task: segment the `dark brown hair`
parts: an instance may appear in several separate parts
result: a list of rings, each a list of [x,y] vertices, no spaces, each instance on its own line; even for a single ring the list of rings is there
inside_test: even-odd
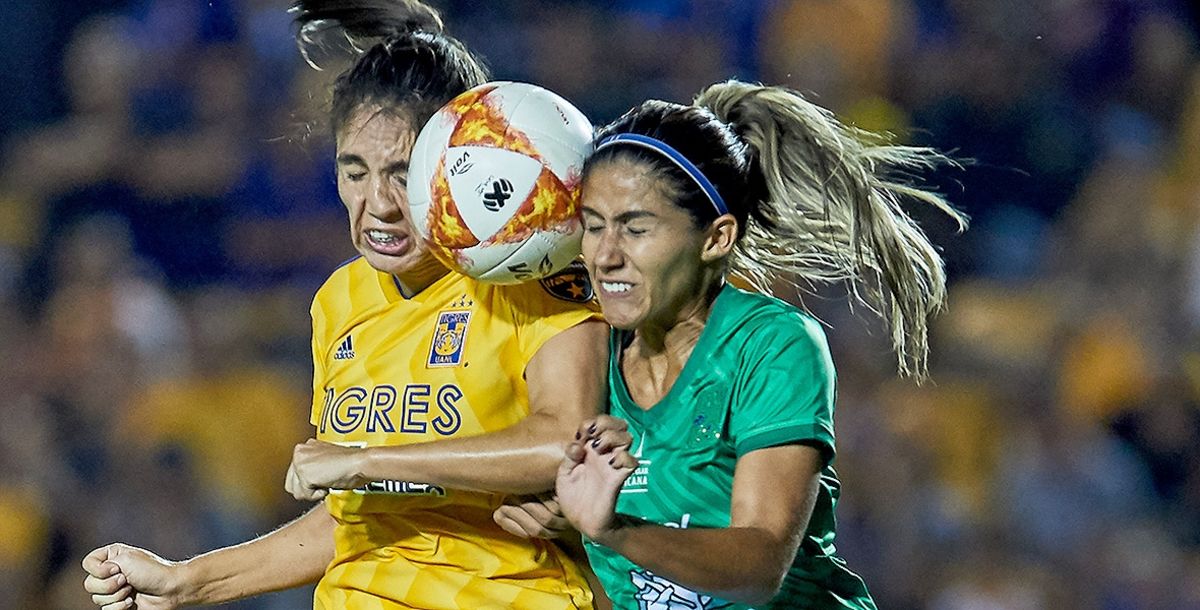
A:
[[[932,149],[891,144],[885,137],[842,124],[832,113],[789,89],[730,81],[710,86],[689,106],[649,100],[598,131],[597,141],[621,133],[639,134],[664,141],[696,166],[714,186],[738,224],[740,236],[728,263],[731,270],[766,292],[780,280],[807,286],[819,283],[848,283],[855,298],[881,316],[888,325],[900,372],[922,378],[926,369],[928,320],[945,304],[945,269],[939,253],[900,205],[905,198],[931,205],[951,216],[965,229],[966,218],[939,195],[903,180],[919,171],[954,161]],[[665,156],[643,147],[615,145],[601,148],[585,166],[585,176],[602,164],[622,160],[648,167],[675,203],[691,214],[698,228],[707,227],[719,213],[696,182]]]

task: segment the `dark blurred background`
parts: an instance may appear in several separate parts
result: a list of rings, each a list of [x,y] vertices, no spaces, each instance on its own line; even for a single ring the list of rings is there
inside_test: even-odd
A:
[[[731,77],[791,85],[860,127],[892,131],[903,142],[936,146],[972,163],[929,178],[974,220],[969,232],[956,236],[947,221],[915,210],[945,253],[951,277],[951,306],[934,327],[933,382],[920,386],[897,379],[884,332],[834,298],[804,299],[828,324],[839,376],[840,551],[865,578],[883,609],[1200,608],[1200,82],[1197,16],[1183,0],[771,0],[439,1],[451,32],[485,55],[499,77],[541,83],[573,100],[600,125],[648,96],[685,102],[706,84]],[[282,0],[39,0],[0,9],[0,464],[0,608],[89,608],[78,560],[94,546],[120,539],[176,559],[262,533],[303,510],[281,490],[291,446],[306,437],[310,375],[307,310],[310,296],[336,264],[351,254],[333,180],[332,145],[320,116],[332,71],[316,72],[300,61]],[[305,608],[309,592],[301,591],[237,605],[247,609]]]

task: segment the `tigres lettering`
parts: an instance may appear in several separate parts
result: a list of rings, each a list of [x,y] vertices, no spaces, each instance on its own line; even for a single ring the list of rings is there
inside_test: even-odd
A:
[[[401,391],[390,385],[376,386],[369,391],[365,388],[356,386],[338,392],[331,388],[326,388],[319,429],[322,434],[329,429],[338,434],[349,434],[362,428],[367,433],[379,432],[409,434],[425,434],[430,424],[437,435],[452,436],[460,427],[463,419],[456,405],[464,397],[461,389],[452,384],[441,385],[434,394],[429,384],[406,384]],[[436,413],[431,417],[431,394]]]

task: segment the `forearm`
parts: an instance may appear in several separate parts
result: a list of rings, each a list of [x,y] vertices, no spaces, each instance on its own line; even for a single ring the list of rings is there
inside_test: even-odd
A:
[[[795,545],[778,540],[765,530],[754,528],[679,529],[653,524],[618,515],[618,526],[595,542],[611,548],[639,566],[687,588],[708,593],[730,601],[751,604],[765,603],[777,594],[783,578],[794,557]]]
[[[596,416],[602,409],[606,400],[607,325],[598,321],[588,321],[561,332],[546,343],[529,362],[525,370],[530,412],[528,416],[508,428],[476,436],[397,446],[379,446],[362,450],[352,468],[360,481],[402,480],[459,489],[516,494],[531,494],[552,489],[565,446],[584,420]]]
[[[535,493],[553,488],[555,474],[562,457],[564,445],[579,423],[535,413],[510,428],[478,436],[409,445],[372,447],[364,451],[360,475],[367,481],[405,480],[459,489],[518,494]]]
[[[183,574],[182,598],[190,605],[204,605],[217,604],[312,583],[321,577],[334,555],[333,531],[335,522],[321,503],[299,518],[268,534],[245,543],[212,551],[178,564]]]

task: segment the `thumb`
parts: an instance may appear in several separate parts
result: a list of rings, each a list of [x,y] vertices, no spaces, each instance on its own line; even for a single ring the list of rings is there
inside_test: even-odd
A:
[[[573,442],[567,446],[564,457],[559,466],[557,476],[558,480],[567,477],[578,466],[582,463],[583,457],[583,450],[579,442]]]
[[[109,560],[117,554],[120,545],[114,543],[97,548],[86,555],[82,561],[82,567],[88,574],[101,578],[105,578],[119,572],[119,566]]]

